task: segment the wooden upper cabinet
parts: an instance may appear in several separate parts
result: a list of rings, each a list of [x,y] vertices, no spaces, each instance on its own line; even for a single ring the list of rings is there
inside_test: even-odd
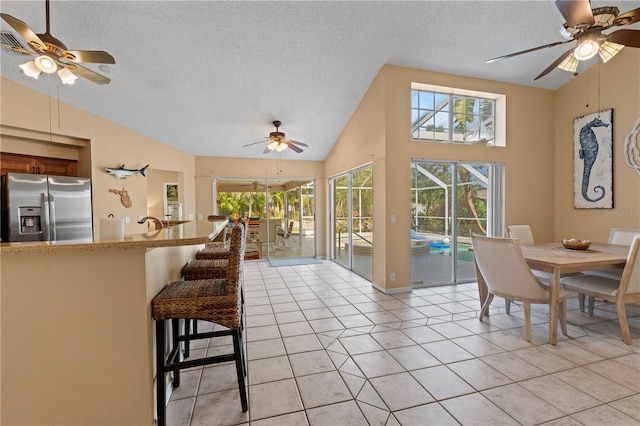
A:
[[[42,174],[65,176],[77,176],[77,161],[64,159],[24,155],[20,154],[6,153],[0,153],[0,174],[4,175],[7,173],[19,173]]]

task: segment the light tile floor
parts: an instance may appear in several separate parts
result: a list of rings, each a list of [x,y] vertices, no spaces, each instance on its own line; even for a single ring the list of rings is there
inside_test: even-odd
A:
[[[169,425],[404,425],[518,425],[550,424],[557,425],[640,425],[640,305],[630,305],[627,310],[634,343],[629,347],[622,342],[614,306],[598,303],[594,318],[578,311],[576,297],[570,298],[568,317],[570,338],[560,335],[557,346],[548,345],[548,309],[537,304],[532,310],[532,343],[524,341],[524,321],[520,305],[512,304],[511,315],[503,314],[503,300],[496,297],[488,320],[478,322],[479,305],[476,284],[417,289],[410,293],[387,295],[372,288],[369,282],[328,260],[320,264],[273,268],[266,262],[245,262],[244,279],[246,306],[245,334],[249,412],[241,411],[233,362],[183,371],[181,388],[175,389],[168,406]],[[232,342],[224,337],[196,343],[193,357],[230,351]]]

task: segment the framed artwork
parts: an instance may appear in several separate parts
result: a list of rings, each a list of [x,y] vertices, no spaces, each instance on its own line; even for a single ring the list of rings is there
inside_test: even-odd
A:
[[[574,119],[574,208],[613,208],[613,163],[612,156],[613,110],[609,109]]]
[[[178,183],[174,182],[163,182],[164,188],[163,195],[164,201],[164,213],[165,215],[169,214],[168,207],[171,203],[177,203],[179,200],[179,192]]]

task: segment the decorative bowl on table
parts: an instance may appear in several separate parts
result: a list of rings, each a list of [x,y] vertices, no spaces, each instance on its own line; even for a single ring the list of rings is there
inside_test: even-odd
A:
[[[574,239],[563,239],[562,242],[563,246],[568,249],[579,250],[585,250],[589,248],[591,244],[592,243],[588,240]]]

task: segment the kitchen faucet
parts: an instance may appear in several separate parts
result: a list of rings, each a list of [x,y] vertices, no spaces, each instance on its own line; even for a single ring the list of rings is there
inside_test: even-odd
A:
[[[139,224],[143,224],[146,220],[151,220],[155,223],[156,227],[157,228],[161,229],[165,227],[164,226],[162,222],[158,219],[155,217],[149,216],[148,216],[141,218],[138,222]]]

